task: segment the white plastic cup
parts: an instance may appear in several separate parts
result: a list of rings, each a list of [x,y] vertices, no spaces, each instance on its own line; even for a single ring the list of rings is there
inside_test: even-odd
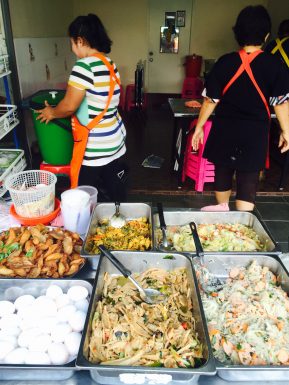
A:
[[[87,192],[76,189],[68,190],[61,194],[61,211],[65,228],[68,230],[79,233],[81,235],[85,234],[90,220],[90,197]]]
[[[87,192],[90,196],[90,201],[91,213],[96,205],[97,201],[98,191],[95,187],[87,185],[82,185],[84,186],[80,186],[76,187],[76,189]]]

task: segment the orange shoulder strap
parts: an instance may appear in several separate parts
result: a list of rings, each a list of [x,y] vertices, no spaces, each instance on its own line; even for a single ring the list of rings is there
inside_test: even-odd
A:
[[[120,81],[116,75],[114,71],[114,66],[107,59],[104,55],[100,54],[94,54],[93,56],[97,57],[98,58],[105,64],[108,69],[110,73],[110,87],[107,101],[105,107],[101,113],[96,116],[87,126],[87,129],[90,130],[96,126],[100,121],[103,117],[107,111],[113,95],[115,86],[116,84],[120,85]]]
[[[250,64],[257,56],[263,52],[262,50],[259,50],[252,53],[248,54],[243,49],[239,51],[239,54],[242,62],[240,66],[235,74],[230,80],[224,88],[223,91],[223,95],[226,93],[229,88],[244,71],[247,73],[250,79],[255,87],[261,98],[264,104],[268,114],[269,118],[271,117],[270,110],[266,99],[262,91],[256,81],[251,68]]]

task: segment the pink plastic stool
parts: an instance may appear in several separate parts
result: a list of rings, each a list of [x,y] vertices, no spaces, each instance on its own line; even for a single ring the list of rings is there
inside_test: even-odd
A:
[[[199,192],[203,192],[204,183],[209,182],[214,182],[214,178],[215,174],[214,172],[215,168],[214,165],[202,156],[204,149],[211,127],[212,123],[211,121],[207,121],[204,126],[204,143],[199,145],[199,150],[195,153],[192,152],[192,147],[191,142],[194,130],[192,129],[196,126],[197,120],[194,120],[191,124],[186,146],[182,176],[182,182],[184,182],[187,176],[195,181],[195,190]]]
[[[182,90],[182,98],[191,99],[198,99],[202,98],[203,84],[202,80],[198,78],[192,78],[186,77],[184,80]]]

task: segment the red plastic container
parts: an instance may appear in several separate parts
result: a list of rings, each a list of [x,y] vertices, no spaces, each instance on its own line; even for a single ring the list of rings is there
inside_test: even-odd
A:
[[[202,56],[201,56],[194,54],[192,55],[190,55],[186,56],[186,60],[184,65],[185,67],[185,73],[186,77],[199,77],[201,72],[202,62]]]

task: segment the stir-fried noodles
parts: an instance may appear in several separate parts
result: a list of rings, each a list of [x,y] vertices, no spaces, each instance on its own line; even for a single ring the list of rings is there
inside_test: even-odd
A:
[[[171,368],[188,368],[201,366],[203,359],[203,347],[200,342],[196,328],[196,323],[192,313],[191,289],[188,280],[186,268],[179,268],[172,271],[167,271],[160,269],[150,269],[140,274],[133,274],[134,278],[145,288],[152,288],[157,289],[166,294],[167,298],[164,302],[152,305],[145,303],[141,300],[137,290],[130,281],[121,276],[110,275],[105,273],[102,299],[98,302],[92,323],[91,337],[89,346],[90,350],[89,358],[91,362],[109,365],[157,366]]]

